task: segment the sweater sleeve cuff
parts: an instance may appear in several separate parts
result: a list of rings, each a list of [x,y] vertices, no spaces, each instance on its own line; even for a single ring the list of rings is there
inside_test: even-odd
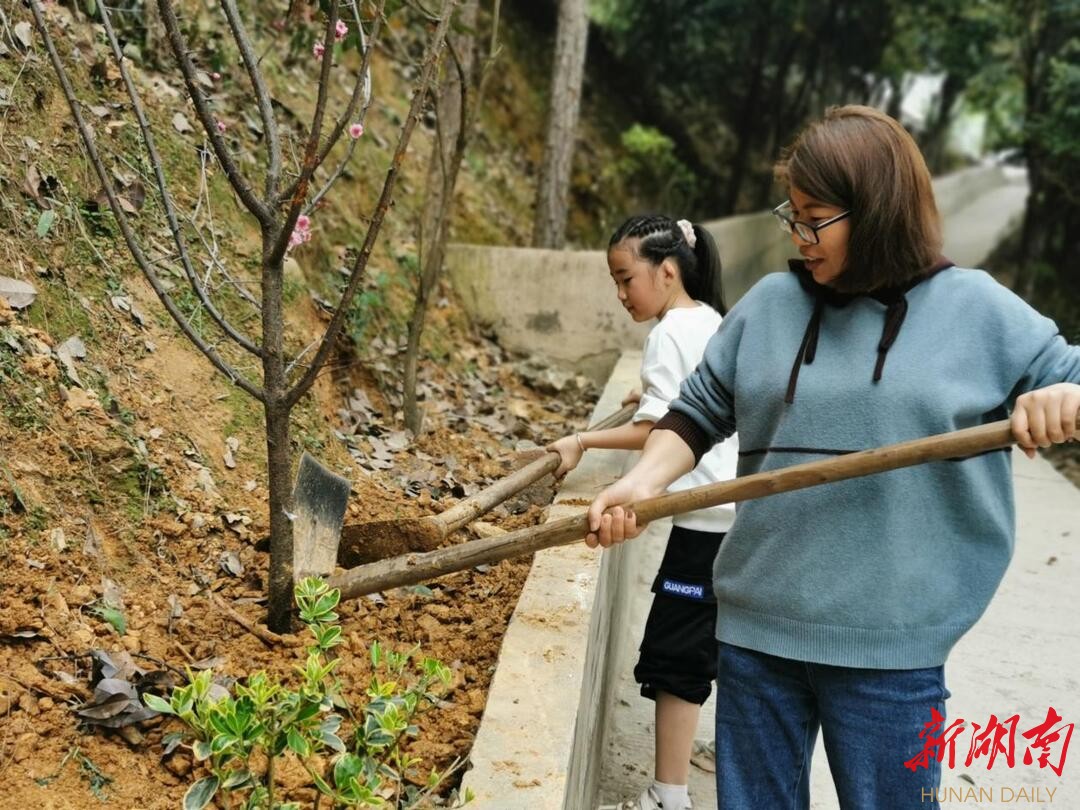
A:
[[[703,430],[690,418],[678,412],[669,410],[654,426],[651,430],[669,430],[675,433],[687,444],[693,453],[696,465],[710,448],[709,438]]]

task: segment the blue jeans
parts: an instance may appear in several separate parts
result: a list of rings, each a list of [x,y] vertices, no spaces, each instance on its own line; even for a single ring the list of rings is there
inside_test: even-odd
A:
[[[811,759],[819,727],[842,810],[939,809],[933,793],[940,787],[941,765],[931,756],[928,769],[910,770],[904,766],[925,748],[919,735],[931,718],[931,706],[945,716],[946,691],[943,667],[907,670],[877,670],[823,665],[784,659],[723,643],[719,644],[716,713],[716,778],[719,810],[804,810],[809,807],[809,780]]]

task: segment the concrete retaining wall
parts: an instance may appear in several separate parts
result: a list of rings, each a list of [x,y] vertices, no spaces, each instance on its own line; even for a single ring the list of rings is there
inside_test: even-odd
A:
[[[473,321],[494,331],[501,346],[512,351],[535,354],[568,366],[602,383],[621,351],[628,346],[640,347],[652,325],[633,323],[619,303],[607,268],[605,254],[600,251],[566,251],[450,244],[446,256],[446,270],[468,314]]]
[[[597,793],[604,732],[612,700],[608,650],[613,634],[623,629],[616,608],[621,602],[621,583],[629,567],[619,563],[623,549],[602,554],[581,543],[538,552],[505,636],[481,724],[471,752],[472,769],[464,776],[463,786],[475,792],[477,810],[582,810],[592,807],[592,799]],[[566,477],[547,518],[553,520],[580,513],[594,494],[618,478],[632,455],[624,451],[593,451]],[[622,396],[639,381],[640,352],[631,352],[618,361],[593,415],[594,421],[619,409]]]

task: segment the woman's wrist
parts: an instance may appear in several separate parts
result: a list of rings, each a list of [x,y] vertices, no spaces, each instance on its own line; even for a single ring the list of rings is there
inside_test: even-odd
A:
[[[579,449],[583,454],[588,448],[585,442],[584,437],[585,433],[581,432],[575,433],[575,438]]]
[[[663,493],[666,489],[670,482],[664,482],[655,469],[635,465],[621,480],[646,497],[653,497]]]

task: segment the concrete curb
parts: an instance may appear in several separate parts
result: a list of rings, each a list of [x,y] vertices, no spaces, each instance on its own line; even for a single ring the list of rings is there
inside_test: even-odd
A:
[[[611,699],[607,686],[611,681],[605,672],[613,607],[617,605],[620,573],[619,552],[602,554],[578,544],[538,552],[506,633],[471,756],[473,766],[462,783],[476,794],[475,809],[581,810],[590,806],[597,789],[603,732]],[[594,451],[585,455],[580,465],[565,478],[547,519],[557,519],[581,512],[593,495],[620,476],[631,454],[624,451]],[[622,396],[639,384],[640,353],[625,353],[616,364],[593,415],[595,420],[619,409]]]

